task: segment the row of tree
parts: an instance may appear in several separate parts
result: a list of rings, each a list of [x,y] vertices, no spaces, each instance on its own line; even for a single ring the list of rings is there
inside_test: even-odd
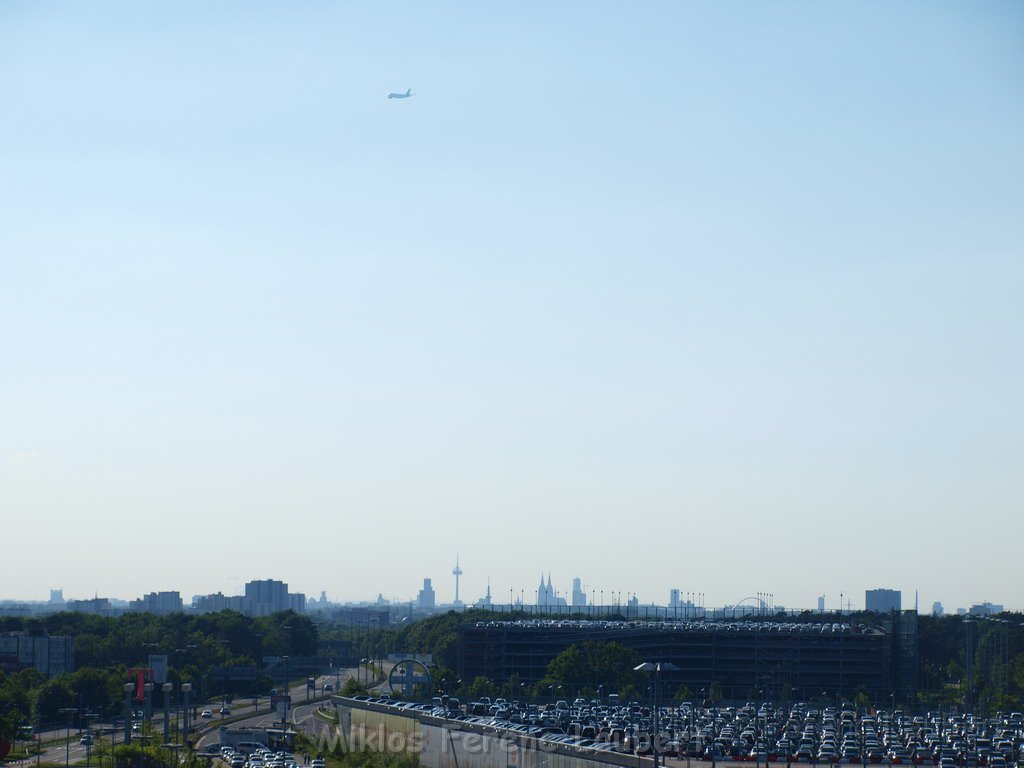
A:
[[[169,656],[168,680],[178,689],[183,681],[194,684],[199,701],[222,693],[245,694],[269,690],[272,684],[261,660],[266,656],[315,656],[319,646],[318,627],[307,617],[289,611],[253,619],[230,611],[203,615],[174,614],[163,616],[134,612],[114,618],[75,613],[60,613],[34,618],[0,617],[0,632],[43,632],[74,637],[75,671],[46,679],[33,669],[0,674],[0,738],[11,738],[21,725],[61,723],[68,721],[68,708],[102,717],[118,714],[123,704],[123,684],[131,667],[147,667],[150,654]],[[233,681],[222,670],[233,667],[248,667],[256,669],[255,680]]]

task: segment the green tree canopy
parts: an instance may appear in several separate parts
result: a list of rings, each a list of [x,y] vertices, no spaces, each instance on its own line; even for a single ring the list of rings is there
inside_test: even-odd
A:
[[[572,645],[551,661],[539,686],[561,685],[567,696],[570,690],[579,693],[584,691],[609,693],[622,691],[628,687],[642,689],[644,679],[641,673],[635,672],[634,668],[643,661],[638,653],[617,642],[591,640]]]

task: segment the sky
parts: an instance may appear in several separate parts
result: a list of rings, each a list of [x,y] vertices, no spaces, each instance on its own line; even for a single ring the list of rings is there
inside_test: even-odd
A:
[[[43,600],[54,587],[71,597],[133,597],[156,590],[238,593],[246,580],[272,578],[331,600],[410,599],[430,576],[442,602],[453,599],[452,565],[460,558],[463,599],[531,597],[543,571],[564,594],[578,575],[592,594],[666,603],[670,587],[701,594],[709,607],[768,591],[780,606],[863,605],[863,590],[886,586],[952,608],[986,600],[1024,609],[1024,9],[1020,3],[610,2],[83,3],[7,1],[0,15],[0,597]]]

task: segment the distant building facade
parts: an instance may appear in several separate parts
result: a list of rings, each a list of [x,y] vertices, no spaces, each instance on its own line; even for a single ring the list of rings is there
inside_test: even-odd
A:
[[[870,612],[883,613],[887,613],[901,610],[901,591],[888,589],[874,589],[865,591],[865,610]]]
[[[268,578],[267,580],[256,580],[246,583],[244,592],[249,604],[253,616],[265,616],[274,613],[287,610],[289,606],[289,599],[288,584]]]
[[[938,601],[933,602],[932,609],[932,615],[938,617],[942,617],[944,614],[944,608],[942,603]]]
[[[434,609],[436,604],[436,597],[435,592],[432,586],[432,580],[429,578],[423,578],[423,588],[418,592],[417,604],[420,609],[428,611]]]
[[[258,580],[245,583],[245,595],[227,596],[219,592],[214,594],[193,596],[191,609],[200,613],[208,613],[229,610],[235,611],[251,617],[260,617],[287,610],[302,613],[306,613],[306,596],[302,593],[289,593],[287,583],[274,580]]]
[[[1004,606],[1000,604],[994,604],[986,601],[982,603],[972,605],[969,610],[968,613],[973,616],[989,616],[1000,613],[1004,611]]]
[[[198,613],[213,613],[225,610],[231,610],[239,613],[248,614],[245,596],[227,596],[220,592],[214,594],[204,595],[195,595],[192,599],[192,610]]]
[[[117,613],[109,598],[97,598],[82,600],[70,600],[66,602],[66,610],[70,612],[74,612],[108,616]]]
[[[74,671],[74,638],[67,636],[51,636],[44,633],[17,632],[19,633],[0,633],[0,669],[10,672],[33,668],[46,677],[52,677],[61,673]]]
[[[500,684],[514,677],[525,683],[536,683],[546,675],[549,662],[567,648],[589,640],[614,641],[637,651],[643,657],[674,663],[678,669],[664,674],[662,685],[669,691],[685,684],[694,691],[720,684],[725,699],[747,699],[756,686],[768,697],[814,696],[825,690],[851,695],[861,688],[879,700],[894,691],[906,696],[916,691],[917,677],[916,614],[890,614],[877,626],[799,623],[736,623],[693,621],[651,622],[560,620],[529,622],[496,621],[464,623],[460,628],[457,652],[457,672],[462,679],[473,679],[482,675]]]
[[[142,612],[160,615],[182,612],[183,608],[183,603],[180,593],[176,591],[152,592],[139,599],[131,601],[129,605],[129,610],[135,612]]]
[[[575,577],[572,582],[572,607],[585,607],[587,604],[587,598],[582,586],[580,577]]]

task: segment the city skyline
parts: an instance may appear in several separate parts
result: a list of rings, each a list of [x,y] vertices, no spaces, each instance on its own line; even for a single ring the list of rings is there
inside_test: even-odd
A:
[[[63,586],[70,595],[237,592],[246,580],[272,575],[309,594],[413,597],[428,576],[442,603],[454,596],[452,565],[459,554],[464,603],[483,595],[487,576],[497,603],[551,571],[568,598],[569,578],[655,602],[688,583],[718,606],[766,589],[792,607],[884,586],[954,607],[988,599],[1020,610],[1024,573],[1024,151],[1024,4],[1004,1],[876,4],[748,3],[361,3],[293,5],[185,1],[171,5],[11,1],[0,4],[0,169],[0,513],[3,523],[0,583],[24,599]]]
[[[378,605],[383,598],[384,604],[400,607],[408,604],[421,609],[423,590],[429,590],[429,608],[471,608],[490,605],[499,606],[553,607],[567,610],[580,606],[625,606],[634,597],[640,606],[678,607],[702,610],[721,609],[744,606],[749,609],[759,603],[770,610],[801,611],[817,611],[822,607],[816,594],[814,604],[790,604],[783,596],[759,589],[725,602],[710,602],[705,592],[668,586],[661,597],[642,597],[629,590],[594,589],[579,577],[568,579],[569,589],[559,589],[549,573],[542,576],[540,588],[534,586],[532,594],[525,588],[510,587],[504,601],[499,590],[492,591],[491,578],[486,579],[484,589],[477,598],[456,601],[453,589],[450,600],[431,586],[434,578],[426,577],[408,597],[379,593],[375,596],[344,595],[322,587],[309,591],[291,590],[289,583],[270,578],[266,583],[283,587],[283,597],[267,598],[264,610],[257,609],[257,616],[290,607],[305,606],[309,595],[318,593],[336,605]],[[220,602],[205,610],[227,608],[242,611],[241,599],[254,599],[254,590],[262,589],[263,580],[253,579],[235,593],[201,591],[190,594],[176,590],[139,595],[94,594],[93,597],[114,599],[141,610],[146,600],[173,594],[186,611],[199,599],[220,598]],[[902,590],[875,587],[838,593],[833,601],[825,594],[824,610],[828,612],[868,610],[883,610],[877,606],[869,607],[872,596],[877,602],[880,593],[887,611],[892,605],[899,606]],[[902,603],[902,609],[933,612],[937,606],[949,612],[993,605],[1000,610],[1022,611],[1024,607],[1002,600],[997,596],[985,596],[962,603],[932,598],[924,603],[917,590],[913,590],[913,601]],[[53,603],[56,594],[61,598],[56,602],[87,601],[91,598],[58,588],[49,590],[49,602],[41,598],[0,595],[0,602]],[[301,598],[301,603],[287,603],[288,592]],[[576,581],[580,582],[580,593],[573,594]]]

